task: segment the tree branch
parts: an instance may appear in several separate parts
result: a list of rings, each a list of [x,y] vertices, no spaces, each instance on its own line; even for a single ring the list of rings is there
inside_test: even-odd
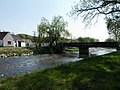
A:
[[[120,4],[120,1],[104,1],[107,3],[119,4]]]

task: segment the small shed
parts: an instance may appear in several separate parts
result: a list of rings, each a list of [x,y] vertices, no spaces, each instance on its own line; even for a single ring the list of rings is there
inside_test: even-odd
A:
[[[25,42],[26,46],[30,47],[35,45],[34,44],[30,39],[21,39]]]

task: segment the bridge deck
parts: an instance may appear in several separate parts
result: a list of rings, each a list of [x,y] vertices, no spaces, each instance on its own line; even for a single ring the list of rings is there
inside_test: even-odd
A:
[[[110,47],[115,48],[119,46],[119,43],[117,42],[85,42],[81,43],[64,43],[63,45],[67,47],[89,47],[87,48],[92,47]]]

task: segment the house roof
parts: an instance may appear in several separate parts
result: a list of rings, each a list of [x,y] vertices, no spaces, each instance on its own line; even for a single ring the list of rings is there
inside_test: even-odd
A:
[[[0,40],[4,40],[2,39],[10,32],[0,32]]]
[[[22,39],[22,40],[27,43],[31,43],[33,42],[29,39]]]
[[[12,37],[13,37],[15,41],[24,41],[21,39],[22,38],[17,35],[12,35]]]

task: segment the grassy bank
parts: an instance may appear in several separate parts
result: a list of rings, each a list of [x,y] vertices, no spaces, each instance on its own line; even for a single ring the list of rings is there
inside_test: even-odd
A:
[[[116,52],[106,55],[93,57],[85,59],[81,61],[68,63],[54,68],[50,68],[42,71],[35,71],[29,74],[14,76],[16,77],[11,77],[3,79],[0,79],[0,90],[120,90],[120,68],[120,52]]]
[[[18,47],[20,48],[16,47],[15,48],[13,47],[0,47],[0,54],[4,54],[8,56],[15,56],[13,55],[20,56],[25,54],[29,54],[33,51],[32,50],[25,48]]]
[[[74,48],[65,48],[65,51],[74,52],[80,51],[78,50],[80,49],[76,48],[72,47]]]

